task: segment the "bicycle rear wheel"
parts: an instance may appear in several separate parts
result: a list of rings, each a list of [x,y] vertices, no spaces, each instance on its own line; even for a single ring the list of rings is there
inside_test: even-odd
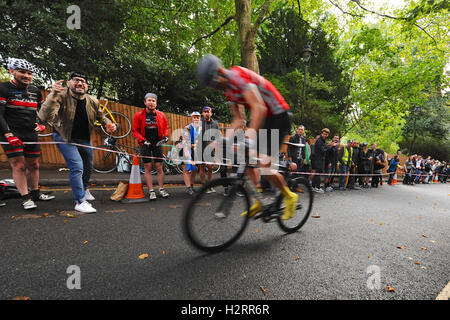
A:
[[[110,134],[106,132],[104,126],[101,126],[102,130],[105,134],[109,135],[117,139],[123,138],[127,136],[131,131],[132,126],[130,121],[127,116],[126,116],[122,113],[115,111],[111,111],[111,114],[105,113],[105,116],[109,119],[114,123],[116,123],[117,127],[116,131]],[[111,115],[115,120],[111,119]]]
[[[308,180],[301,178],[294,179],[288,180],[288,185],[291,191],[297,194],[298,196],[297,208],[294,215],[291,219],[287,220],[282,220],[281,217],[285,207],[284,202],[284,198],[281,194],[278,198],[277,201],[278,208],[282,211],[278,217],[277,221],[281,229],[286,232],[289,233],[295,232],[301,228],[307,220],[310,214],[312,208],[313,200],[313,192]]]
[[[235,179],[231,178],[224,178],[214,180],[204,185],[201,189],[185,206],[183,223],[185,235],[192,245],[201,250],[207,252],[217,252],[225,249],[235,242],[241,235],[247,226],[249,219],[249,214],[241,216],[242,212],[249,211],[250,203],[248,194],[244,187]],[[228,198],[219,193],[206,194],[206,190],[210,188],[221,189],[223,185],[228,185],[232,191]],[[237,197],[235,192],[240,192],[246,196],[243,197]]]
[[[93,168],[95,172],[102,173],[108,173],[112,172],[117,169],[117,153],[113,152],[112,151],[108,145],[101,145],[96,147],[96,148],[107,149],[111,151],[106,151],[94,149],[94,163]]]

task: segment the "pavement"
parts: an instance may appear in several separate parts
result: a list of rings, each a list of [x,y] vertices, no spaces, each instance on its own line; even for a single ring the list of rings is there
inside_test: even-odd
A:
[[[69,186],[69,172],[67,168],[61,167],[53,167],[51,168],[40,168],[40,178],[39,182],[40,186],[48,187],[61,186]],[[99,186],[117,186],[120,181],[129,181],[130,173],[120,173],[116,172],[104,174],[93,172],[90,181],[91,184]],[[183,174],[165,174],[165,184],[184,184],[183,178]],[[0,168],[0,179],[12,179],[10,168]],[[157,184],[156,175],[154,177],[154,183]],[[142,182],[145,175],[141,174]],[[219,175],[214,175],[213,178],[221,176]]]

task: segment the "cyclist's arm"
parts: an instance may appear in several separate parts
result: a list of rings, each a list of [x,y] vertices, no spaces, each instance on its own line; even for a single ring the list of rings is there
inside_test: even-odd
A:
[[[1,134],[6,134],[11,132],[4,116],[6,108],[6,99],[2,98],[0,94],[0,130]]]

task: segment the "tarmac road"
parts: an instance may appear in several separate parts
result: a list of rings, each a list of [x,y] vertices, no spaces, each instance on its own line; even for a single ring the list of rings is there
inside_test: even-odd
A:
[[[71,190],[61,186],[53,188],[56,199],[50,202],[38,202],[39,208],[32,212],[25,212],[21,207],[18,199],[8,200],[7,206],[0,208],[0,299],[23,297],[33,299],[166,299],[311,300],[320,299],[435,300],[450,280],[450,252],[449,247],[450,212],[449,202],[450,190],[448,184],[419,185],[414,187],[399,184],[393,187],[386,185],[374,190],[346,191],[315,195],[313,215],[299,232],[286,236],[275,223],[264,224],[259,221],[251,221],[243,236],[226,251],[211,256],[195,250],[185,239],[181,229],[182,207],[187,197],[184,186],[168,188],[171,198],[136,204],[122,204],[111,201],[109,197],[113,192],[111,188],[91,188],[97,200],[93,202],[98,210],[98,214],[82,215],[73,211]],[[76,272],[69,266],[78,266],[80,281],[72,280],[72,290],[66,284]],[[149,254],[146,259],[138,259],[141,254]]]

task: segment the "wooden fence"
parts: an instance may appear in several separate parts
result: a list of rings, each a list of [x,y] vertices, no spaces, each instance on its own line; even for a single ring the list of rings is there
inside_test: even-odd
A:
[[[56,146],[57,145],[50,144],[48,145],[41,145],[41,167],[62,166],[66,166],[64,159]],[[192,121],[190,117],[171,113],[165,113],[169,124],[169,138],[170,140],[175,129],[181,129]],[[142,110],[142,108],[113,102],[109,102],[107,106],[110,111],[117,111],[122,113],[127,116],[131,123],[133,122],[133,118],[136,112]],[[106,136],[104,134],[100,129],[94,129],[92,133],[91,139],[93,146],[102,145]],[[138,146],[136,138],[131,133],[124,138],[118,140],[119,143],[128,146],[135,148]],[[3,167],[8,166],[7,162],[7,158],[2,148],[0,148],[0,160],[2,163]],[[38,140],[44,142],[49,141],[53,141],[53,137],[40,137]],[[44,100],[50,92],[44,91],[42,93]],[[229,127],[229,124],[219,123],[219,127]],[[104,104],[105,100],[100,100],[100,104]],[[131,153],[131,149],[126,151]],[[94,156],[94,163],[96,160]]]

